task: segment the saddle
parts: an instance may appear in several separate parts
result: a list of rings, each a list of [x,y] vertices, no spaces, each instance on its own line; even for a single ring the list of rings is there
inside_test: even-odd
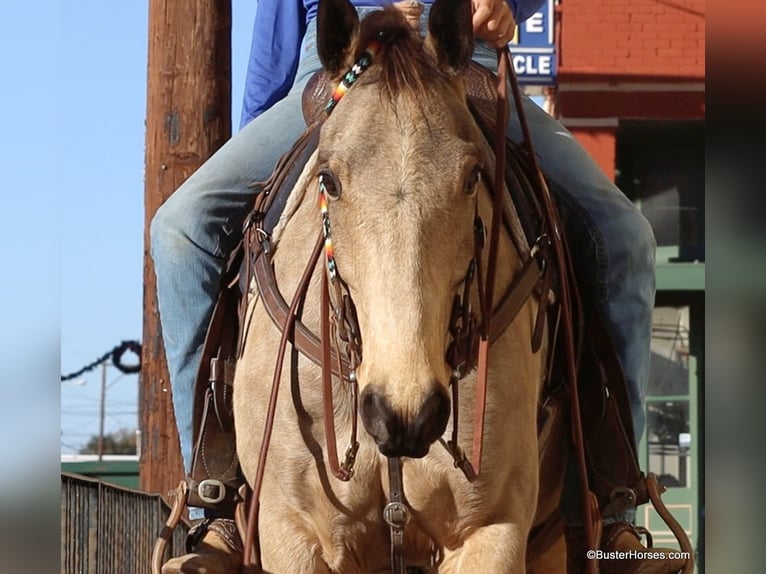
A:
[[[221,291],[208,329],[195,388],[194,429],[196,439],[191,473],[186,479],[187,505],[211,509],[223,516],[233,516],[235,505],[243,500],[244,480],[239,469],[235,446],[232,400],[234,370],[245,328],[244,321],[248,290],[258,258],[268,254],[271,234],[283,211],[288,196],[310,155],[317,148],[319,134],[331,88],[327,77],[321,71],[310,80],[303,95],[304,116],[309,127],[279,162],[269,179],[252,185],[258,190],[253,209],[246,220],[244,238],[230,258]],[[575,455],[583,453],[593,510],[600,525],[600,518],[659,498],[656,481],[639,470],[625,378],[602,320],[589,298],[580,299],[575,288],[570,295],[575,310],[572,328],[577,351],[577,393],[570,387],[563,359],[562,336],[552,340],[553,355],[541,403],[577,397],[571,412],[578,411],[570,422],[581,425],[581,441],[572,448]],[[532,193],[535,174],[526,150],[506,140],[506,184],[514,210],[504,210],[503,219],[517,247],[529,249],[537,240],[544,210],[539,197]],[[469,70],[469,107],[490,145],[495,141],[496,78],[491,72],[475,64]],[[295,342],[311,347],[310,333],[303,333],[296,325]],[[557,331],[556,314],[550,313],[547,318],[550,333]],[[562,282],[553,274],[550,281],[554,294]],[[539,427],[544,424],[545,410],[541,408]],[[279,296],[261,291],[261,297]],[[678,537],[682,529],[670,527]]]

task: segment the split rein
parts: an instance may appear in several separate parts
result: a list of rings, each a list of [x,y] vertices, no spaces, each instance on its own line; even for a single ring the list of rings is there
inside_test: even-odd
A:
[[[362,359],[362,343],[353,303],[339,274],[334,256],[328,205],[328,178],[320,172],[319,189],[322,229],[286,313],[279,324],[281,336],[257,468],[253,483],[244,544],[243,572],[260,572],[260,548],[258,536],[259,502],[274,421],[287,344],[295,334],[296,323],[317,263],[323,254],[325,269],[321,281],[320,363],[322,374],[324,427],[330,472],[341,481],[351,480],[358,447],[358,390],[356,370]],[[468,479],[475,480],[481,469],[488,372],[488,351],[493,338],[494,291],[505,186],[505,126],[508,120],[508,77],[512,84],[516,106],[526,135],[526,126],[516,79],[511,68],[507,49],[498,49],[497,95],[494,181],[492,187],[492,214],[486,270],[482,268],[481,252],[485,243],[485,230],[476,207],[475,224],[475,254],[465,276],[462,297],[456,297],[449,327],[453,340],[446,356],[452,370],[450,382],[452,390],[452,436],[449,441],[439,440]],[[392,571],[396,574],[405,574],[403,534],[409,515],[403,493],[400,458],[389,458],[390,500],[382,514],[391,531]],[[476,364],[477,384],[473,434],[472,455],[469,460],[457,443],[458,427],[458,383]],[[539,261],[535,256],[539,250],[547,248],[547,237],[542,234],[503,300],[511,302],[511,313],[515,313],[547,274],[545,259]],[[333,416],[332,379],[333,369],[348,386],[352,403],[352,431],[343,462],[339,462]],[[325,108],[328,116],[357,79],[372,63],[381,43],[374,39],[359,59],[338,84]],[[482,322],[478,321],[470,306],[470,290],[475,278],[477,284]],[[545,281],[540,308],[544,308],[550,282]],[[535,331],[540,332],[541,311]],[[510,322],[505,312],[503,329]],[[240,512],[238,524],[245,522]],[[527,136],[529,152],[532,145]],[[329,296],[332,285],[334,297]]]

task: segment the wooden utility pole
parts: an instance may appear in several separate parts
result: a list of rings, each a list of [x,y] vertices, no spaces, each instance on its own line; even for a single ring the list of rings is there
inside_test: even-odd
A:
[[[231,133],[231,0],[149,0],[147,117],[146,121],[144,263],[144,315],[142,361],[139,397],[139,411],[141,435],[140,483],[143,490],[165,494],[176,485],[183,475],[178,439],[172,410],[171,393],[161,336],[153,265],[149,252],[149,224],[156,211],[175,189],[229,138]]]

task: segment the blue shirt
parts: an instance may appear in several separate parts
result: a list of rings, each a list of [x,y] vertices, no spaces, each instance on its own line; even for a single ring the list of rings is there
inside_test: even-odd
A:
[[[250,56],[245,84],[243,107],[240,127],[244,127],[250,121],[265,111],[287,95],[294,81],[300,55],[301,41],[305,33],[307,23],[316,17],[318,0],[257,0],[257,5]],[[517,23],[521,23],[535,13],[545,0],[507,0]],[[381,6],[391,3],[391,0],[351,0],[355,6]],[[430,4],[433,0],[422,0]]]

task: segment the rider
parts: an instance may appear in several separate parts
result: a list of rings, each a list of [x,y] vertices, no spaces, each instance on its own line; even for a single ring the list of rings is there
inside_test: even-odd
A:
[[[318,0],[258,0],[240,131],[204,164],[159,208],[151,224],[151,249],[157,275],[157,291],[164,343],[172,386],[174,409],[186,472],[190,470],[192,455],[193,386],[201,358],[202,346],[228,256],[240,240],[244,219],[253,203],[252,181],[266,181],[281,156],[306,128],[301,111],[301,94],[310,76],[322,67],[316,49],[316,17]],[[644,430],[643,400],[648,382],[651,324],[655,290],[654,277],[655,240],[649,223],[600,169],[567,130],[525,96],[524,107],[541,167],[550,181],[568,230],[579,281],[586,293],[593,298],[605,319],[627,379],[636,439]],[[513,38],[516,24],[532,16],[545,0],[472,0],[474,33],[477,39],[473,60],[495,71],[496,48],[504,46]],[[163,572],[225,572],[234,570],[241,562],[241,542],[232,538],[231,520],[218,517],[196,546],[194,554],[172,560],[163,567]],[[426,26],[430,1],[405,0],[395,4],[415,28]],[[611,550],[643,550],[633,532],[616,521]],[[619,571],[639,566],[641,572],[675,572],[682,566],[658,561],[644,565],[625,561]],[[384,5],[391,0],[351,0],[361,16]],[[505,135],[517,143],[524,139],[516,115],[511,114]],[[203,518],[201,509],[190,509],[190,519]]]

